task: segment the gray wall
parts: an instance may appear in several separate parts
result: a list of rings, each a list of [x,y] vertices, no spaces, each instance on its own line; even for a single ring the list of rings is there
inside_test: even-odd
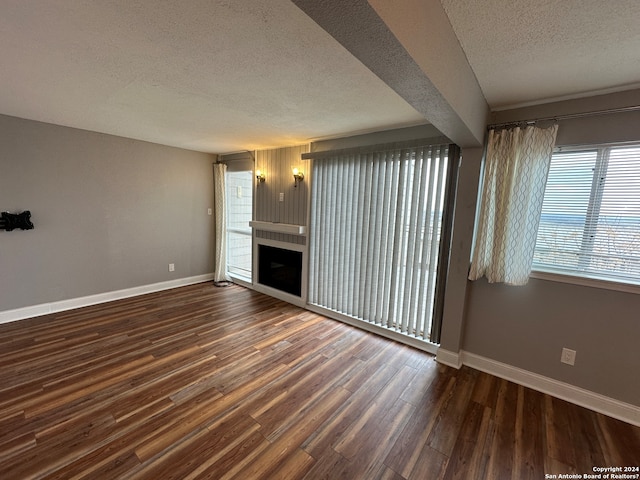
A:
[[[640,382],[638,378],[640,363],[638,344],[640,337],[640,294],[628,293],[544,280],[533,278],[525,287],[511,287],[488,283],[484,280],[468,282],[462,344],[464,350],[602,394],[635,405],[640,405]],[[583,143],[614,142],[640,140],[640,112],[635,112],[560,121],[557,145],[569,145]],[[497,122],[541,117],[638,104],[638,91],[628,93],[562,102],[526,109],[497,113],[493,119]],[[559,363],[562,346],[577,350],[576,363],[573,367]]]
[[[461,348],[465,325],[465,307],[468,284],[469,261],[471,254],[478,191],[479,177],[483,155],[483,148],[465,148],[461,150],[462,160],[458,174],[458,180],[454,214],[454,221],[448,272],[446,286],[441,335],[441,347],[449,351],[458,353]]]
[[[15,212],[30,210],[35,229],[30,231],[0,232],[0,311],[41,304],[209,273],[213,271],[213,217],[207,214],[207,209],[213,206],[212,155],[112,136],[4,116],[0,116],[0,210]],[[168,263],[175,263],[175,272],[168,272]]]
[[[562,283],[533,279],[524,287],[512,287],[501,284],[488,284],[484,279],[473,282],[468,291],[466,327],[463,344],[464,350],[552,378],[632,404],[640,405],[640,383],[637,378],[640,367],[638,344],[640,336],[640,295]],[[560,363],[561,347],[567,347],[577,351],[575,367]]]

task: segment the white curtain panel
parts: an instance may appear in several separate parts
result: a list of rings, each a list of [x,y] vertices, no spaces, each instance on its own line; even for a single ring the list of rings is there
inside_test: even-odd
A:
[[[226,173],[227,165],[218,163],[214,165],[214,195],[215,217],[215,261],[214,282],[223,282],[231,280],[227,274],[227,255],[226,238],[227,234],[226,230],[227,226],[226,191]]]
[[[484,276],[491,282],[501,282],[513,285],[523,285],[527,283],[531,270],[537,233],[548,172],[557,132],[557,125],[541,128],[532,125],[500,130],[490,129],[484,171],[480,212],[477,221],[475,242],[469,279],[475,280]]]

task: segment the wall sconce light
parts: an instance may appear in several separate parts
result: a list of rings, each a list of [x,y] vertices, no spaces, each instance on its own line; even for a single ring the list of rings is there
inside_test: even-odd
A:
[[[294,186],[297,187],[297,183],[302,181],[304,179],[304,175],[303,172],[299,171],[298,168],[293,168],[292,171],[294,179]]]
[[[256,178],[259,183],[260,183],[264,182],[266,178],[264,173],[260,170],[256,170]]]

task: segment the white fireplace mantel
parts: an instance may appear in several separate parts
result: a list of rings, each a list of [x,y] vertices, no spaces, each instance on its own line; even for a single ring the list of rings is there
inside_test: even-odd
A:
[[[256,221],[250,221],[249,226],[257,230],[275,232],[287,234],[302,235],[306,235],[306,226],[301,225],[287,224],[274,222]]]

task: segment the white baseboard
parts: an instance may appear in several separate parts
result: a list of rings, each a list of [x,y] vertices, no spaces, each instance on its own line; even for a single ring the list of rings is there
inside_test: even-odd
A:
[[[436,357],[436,361],[445,365],[459,370],[462,366],[462,358],[460,354],[452,351],[446,350],[441,347],[437,349]]]
[[[440,348],[435,359],[441,363],[456,368],[465,365],[475,369],[555,397],[640,427],[640,407],[630,404],[563,382],[525,370],[475,354],[463,351],[456,353]]]
[[[71,299],[25,307],[11,310],[0,311],[0,324],[44,315],[107,302],[170,289],[213,280],[213,273],[162,282],[109,292]]]

